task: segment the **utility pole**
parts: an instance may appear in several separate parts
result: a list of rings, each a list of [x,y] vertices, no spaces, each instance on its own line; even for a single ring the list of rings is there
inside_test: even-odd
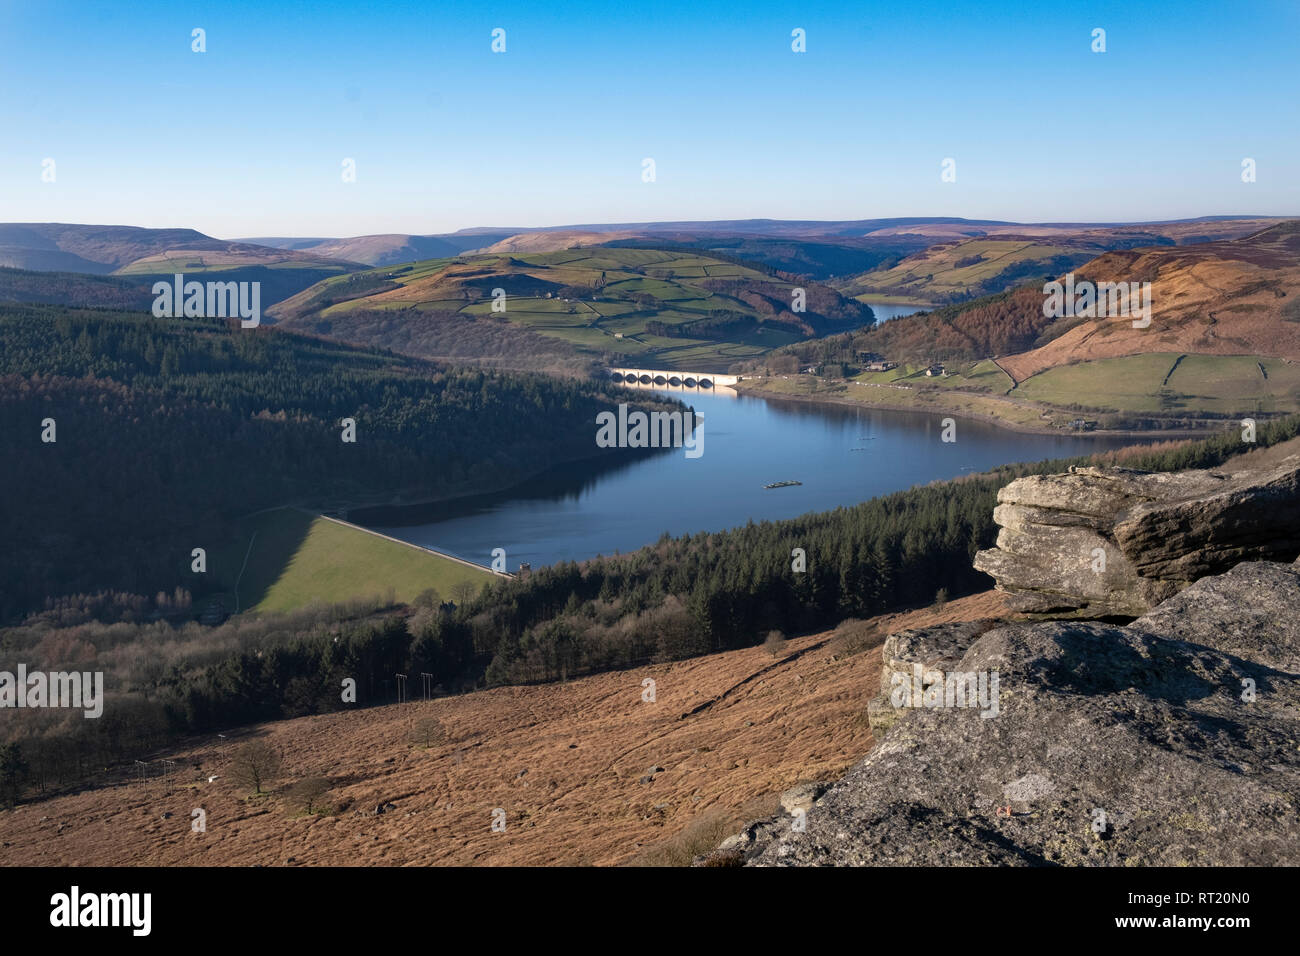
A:
[[[396,674],[398,702],[400,704],[407,701],[406,685],[407,675],[403,674]]]
[[[434,675],[429,673],[421,672],[423,700],[429,700],[433,699],[433,681]]]

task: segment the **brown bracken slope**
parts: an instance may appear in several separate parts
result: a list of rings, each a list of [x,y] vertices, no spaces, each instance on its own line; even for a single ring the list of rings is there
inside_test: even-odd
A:
[[[1291,221],[1278,224],[1245,238],[1174,247],[1163,247],[1107,252],[1075,271],[1076,282],[1085,279],[1095,282],[1151,282],[1152,320],[1148,328],[1134,328],[1132,317],[1087,318],[1039,348],[997,360],[1018,383],[1044,370],[1068,363],[1154,352],[1273,356],[1300,361],[1300,222]]]
[[[20,806],[0,815],[0,860],[9,865],[455,865],[619,864],[678,831],[705,812],[734,809],[805,780],[835,778],[868,751],[872,740],[863,712],[880,679],[879,639],[906,626],[1005,615],[1001,595],[989,592],[934,608],[875,620],[869,649],[850,654],[831,633],[794,639],[776,659],[760,647],[584,678],[561,685],[497,688],[457,697],[272,723],[191,743],[169,754],[179,768],[168,777],[112,785]],[[254,735],[269,740],[284,756],[281,786],[312,775],[330,780],[330,815],[295,815],[280,794],[251,799],[226,774],[232,751]],[[448,741],[423,750],[408,740],[415,719],[436,714],[448,731]],[[193,809],[206,810],[206,833],[191,832]],[[646,677],[657,682],[655,703],[641,700]],[[492,813],[505,810],[506,832],[492,832]]]

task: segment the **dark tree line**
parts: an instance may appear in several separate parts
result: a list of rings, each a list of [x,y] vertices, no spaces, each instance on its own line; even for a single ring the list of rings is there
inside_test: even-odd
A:
[[[0,736],[0,798],[76,782],[104,764],[131,758],[187,733],[392,702],[394,673],[433,673],[439,692],[458,692],[491,683],[561,680],[592,671],[676,659],[759,643],[773,630],[797,632],[935,600],[938,591],[954,597],[987,587],[992,581],[971,567],[973,552],[993,544],[992,510],[998,487],[1023,474],[1057,472],[1088,458],[1004,467],[990,474],[900,492],[847,508],[713,533],[665,539],[627,555],[552,566],[492,586],[455,609],[417,600],[417,606],[268,619],[253,625],[233,619],[165,666],[151,667],[162,623],[110,625],[117,656],[138,644],[139,673],[109,675],[111,697],[100,721],[68,720],[59,726],[28,730],[7,725]],[[1243,449],[1238,431],[1122,457],[1124,466],[1154,471],[1216,466]],[[33,664],[52,666],[75,653],[84,631],[36,626],[0,633],[0,648],[26,647]],[[1257,446],[1265,447],[1300,435],[1300,415],[1259,426]],[[215,654],[204,649],[216,640],[238,645]],[[805,551],[804,571],[793,568],[793,549]],[[344,700],[344,685],[354,680],[355,699]]]
[[[770,362],[791,354],[800,362],[836,360],[854,362],[859,352],[875,352],[895,362],[920,364],[972,361],[1023,351],[1041,345],[1068,329],[1069,321],[1043,317],[1041,287],[1025,287],[959,305],[945,306],[926,313],[897,318],[874,327],[827,337],[816,342],[798,343],[774,351],[766,359]]]
[[[627,398],[603,383],[457,368],[219,320],[157,319],[147,315],[43,306],[0,306],[0,524],[6,535],[0,558],[0,620],[42,606],[48,596],[111,590],[150,594],[196,583],[188,576],[190,552],[200,531],[216,533],[233,517],[284,503],[375,501],[400,493],[424,498],[511,485],[552,464],[595,455],[595,415]],[[341,420],[355,419],[357,442],[344,443]],[[46,419],[54,420],[54,443],[42,441]]]

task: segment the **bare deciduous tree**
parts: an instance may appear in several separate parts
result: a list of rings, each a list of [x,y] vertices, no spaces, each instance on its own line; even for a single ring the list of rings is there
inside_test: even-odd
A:
[[[447,736],[444,726],[437,718],[429,716],[420,718],[413,725],[411,735],[413,743],[426,749],[445,740]]]
[[[463,606],[467,604],[479,593],[480,587],[469,580],[462,580],[453,585],[451,593],[457,606]]]
[[[227,772],[236,782],[253,788],[255,793],[261,794],[264,786],[275,780],[280,771],[280,758],[278,752],[267,742],[260,740],[254,740],[241,745],[233,754],[230,766]]]
[[[330,784],[327,778],[321,777],[307,777],[291,785],[286,792],[286,797],[289,803],[293,808],[310,814],[324,808],[323,798],[330,788]]]

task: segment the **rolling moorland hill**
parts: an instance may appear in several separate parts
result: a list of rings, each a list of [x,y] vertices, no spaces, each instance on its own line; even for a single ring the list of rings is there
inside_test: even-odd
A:
[[[634,237],[635,233],[621,231],[601,232],[574,230],[557,230],[520,233],[473,251],[487,254],[552,252],[606,244],[616,240]]]
[[[600,245],[616,248],[665,249],[744,260],[763,267],[822,281],[838,276],[856,274],[928,247],[932,240],[920,235],[905,235],[880,238],[869,236],[775,236],[703,232],[614,230],[604,231],[557,230],[527,232],[512,236],[478,252],[552,251]]]
[[[1029,224],[944,217],[910,217],[849,221],[746,220],[572,225],[531,228],[474,228],[438,235],[387,234],[346,238],[258,237],[240,241],[378,266],[477,252],[540,252],[595,245],[647,248],[682,247],[702,253],[725,253],[773,268],[823,281],[837,276],[849,283],[876,269],[889,270],[905,257],[933,246],[977,238],[1027,237],[1052,247],[1054,238],[1094,252],[1167,242],[1180,244],[1235,237],[1256,231],[1273,221],[1265,217],[1215,217],[1164,223],[1132,224]],[[917,288],[894,295],[924,304],[946,301],[940,293]]]
[[[215,239],[191,229],[151,229],[135,227],[48,223],[0,223],[0,267],[108,274],[160,274],[178,271],[201,271],[259,265],[282,267],[296,266],[338,270],[350,264],[322,256],[227,240]]]
[[[870,323],[874,319],[869,308],[825,287],[749,263],[687,252],[601,248],[530,254],[468,256],[431,260],[391,269],[372,270],[326,280],[277,305],[269,314],[285,327],[353,342],[405,349],[427,356],[447,338],[440,332],[449,326],[475,339],[510,330],[543,336],[569,356],[583,356],[589,361],[625,361],[653,367],[714,370],[792,342]],[[432,345],[409,339],[412,321],[426,325]],[[792,312],[796,284],[806,290],[806,311]],[[495,289],[504,290],[505,311],[493,311]],[[530,359],[525,349],[517,349],[516,362]],[[498,357],[509,358],[508,338]],[[375,322],[387,312],[393,321]],[[482,325],[478,333],[465,320]]]
[[[242,241],[373,266],[391,265],[438,257],[453,256],[488,245],[513,234],[512,230],[486,230],[488,231],[442,235],[381,234],[346,238],[250,238]]]
[[[1183,352],[1214,355],[1255,355],[1300,360],[1300,220],[1277,224],[1248,237],[1182,247],[1117,251],[1103,255],[1076,271],[1076,280],[1152,282],[1152,325],[1138,330],[1121,317],[1062,321],[1048,330],[1051,340],[1040,347],[999,362],[1018,382],[1071,361],[1088,361],[1154,352]]]
[[[1172,238],[1178,242],[1205,241],[1219,235],[1256,231],[1281,217],[1253,216],[1211,216],[1150,223],[1019,223],[996,220],[975,220],[952,217],[904,217],[840,221],[758,219],[579,224],[504,230],[506,236],[530,232],[563,231],[604,232],[621,231],[652,235],[761,236],[775,238],[815,238],[884,237],[910,235],[930,237],[932,242],[1003,234],[1042,236],[1070,235],[1091,230],[1144,229]],[[503,230],[475,228],[448,235],[486,234]]]
[[[929,238],[913,235],[890,237],[797,237],[678,233],[663,233],[608,241],[606,245],[617,248],[669,248],[694,251],[700,254],[739,258],[794,275],[800,275],[819,282],[872,269],[884,263],[892,263],[931,244]]]
[[[208,274],[223,281],[260,281],[262,309],[323,279],[360,269],[359,264],[316,254],[241,242],[215,239],[191,229],[148,229],[135,227],[45,223],[0,223],[0,268],[119,276],[151,301],[152,282],[179,274]],[[124,307],[118,288],[77,283],[77,294],[50,293],[49,287],[59,285],[53,280],[46,284],[0,279],[0,301],[48,302],[116,308]]]
[[[192,229],[150,229],[126,226],[65,224],[59,223],[2,223],[0,227],[0,265],[15,268],[85,272],[95,274],[108,274],[139,259],[181,245],[197,246],[220,243]]]
[[[1141,247],[1187,245],[1243,237],[1267,228],[1277,221],[1266,219],[1231,219],[1200,222],[1104,227],[1029,226],[1019,233],[1004,227],[990,227],[974,239],[967,232],[956,238],[940,239],[930,232],[932,244],[897,263],[842,280],[836,285],[850,295],[924,305],[961,302],[1011,289],[1031,279],[1060,275],[1108,251]]]
[[[1042,282],[814,343],[790,346],[750,367],[787,371],[809,362],[839,363],[854,370],[851,381],[773,381],[760,387],[837,400],[954,410],[1022,425],[1063,427],[1082,412],[1100,419],[1103,427],[1187,427],[1226,417],[1284,414],[1300,408],[1300,222],[1286,220],[1239,239],[1108,252],[1072,270],[1075,282],[1151,282],[1151,324],[1134,329],[1132,315],[1045,317]],[[887,372],[863,369],[861,355],[873,352],[900,366]],[[946,363],[945,375],[926,377],[925,370],[932,362]]]

